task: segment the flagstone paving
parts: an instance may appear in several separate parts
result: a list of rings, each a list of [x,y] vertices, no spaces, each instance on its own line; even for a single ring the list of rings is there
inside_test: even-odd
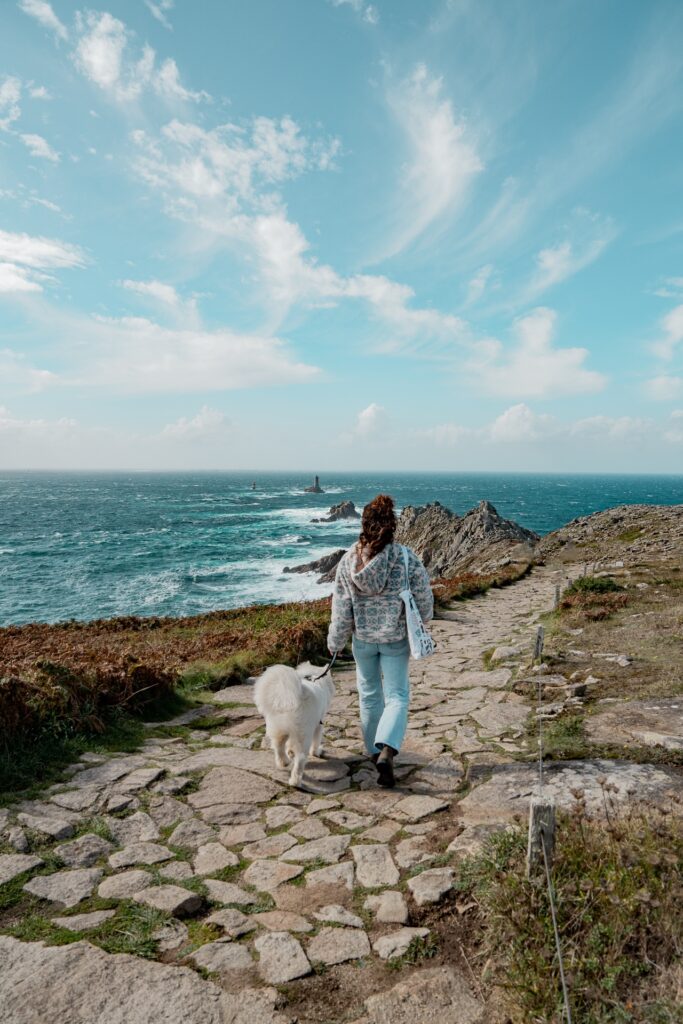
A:
[[[412,708],[405,748],[397,759],[398,788],[382,791],[361,747],[353,669],[349,666],[334,673],[337,693],[326,727],[327,760],[310,760],[303,792],[290,789],[270,750],[262,749],[263,722],[253,707],[251,684],[224,689],[201,712],[217,719],[212,732],[192,727],[197,715],[182,716],[174,736],[152,734],[136,755],[83,756],[65,783],[49,787],[39,800],[23,801],[0,818],[0,852],[0,870],[0,884],[21,885],[48,922],[41,932],[49,946],[0,935],[0,1002],[11,992],[16,1022],[84,1022],[205,1020],[286,1024],[293,1019],[272,985],[308,985],[317,964],[343,964],[345,970],[402,956],[415,940],[428,941],[430,929],[413,927],[420,906],[439,902],[449,891],[461,857],[479,848],[486,835],[526,809],[534,784],[524,727],[530,708],[511,688],[515,663],[529,663],[539,615],[552,606],[557,574],[541,567],[514,585],[467,602],[432,625],[438,652],[426,662],[411,662]],[[440,1010],[456,991],[467,1020],[480,1020],[481,1004],[467,979],[450,968],[435,970],[426,962],[411,969],[423,979],[400,995],[406,980],[387,977],[385,988],[351,1011],[370,1024],[384,1020],[457,1019]],[[163,962],[103,952],[96,943],[136,908],[157,915],[156,950]],[[44,990],[74,964],[69,994],[57,990],[54,1007],[69,1008],[66,1016],[53,1013]],[[571,783],[591,788],[590,772],[576,765],[565,768]],[[505,663],[487,671],[482,655],[495,647]],[[65,942],[65,929],[84,941],[51,950],[51,926],[55,942]],[[125,975],[139,994],[135,1005],[126,989]],[[128,1017],[112,1009],[115,998],[123,999]],[[653,786],[659,769],[648,766]],[[431,984],[434,1012],[427,1012]]]

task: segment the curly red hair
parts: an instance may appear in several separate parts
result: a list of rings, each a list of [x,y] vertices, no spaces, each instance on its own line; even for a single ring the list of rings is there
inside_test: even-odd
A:
[[[383,550],[393,540],[397,525],[397,518],[395,512],[393,499],[389,495],[379,494],[363,508],[359,541],[361,548],[368,552],[372,559]]]

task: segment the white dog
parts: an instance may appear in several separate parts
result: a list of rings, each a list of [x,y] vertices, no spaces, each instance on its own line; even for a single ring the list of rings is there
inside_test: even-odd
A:
[[[294,669],[284,665],[272,665],[260,676],[255,685],[254,698],[256,706],[266,721],[266,735],[274,749],[276,766],[280,769],[285,769],[291,761],[289,784],[296,787],[301,786],[306,763],[309,756],[323,756],[323,723],[335,692],[333,680],[329,672],[316,681],[322,670],[308,663],[304,663]]]

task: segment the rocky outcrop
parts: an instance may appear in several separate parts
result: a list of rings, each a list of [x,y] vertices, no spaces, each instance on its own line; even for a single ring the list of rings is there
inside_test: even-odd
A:
[[[664,561],[679,553],[683,544],[683,505],[664,506],[637,504],[619,506],[578,518],[545,536],[539,544],[538,553],[541,558],[563,561],[593,561],[598,549],[601,562],[627,555],[630,560],[653,558]]]
[[[397,542],[408,545],[419,555],[432,578],[453,576],[464,571],[489,572],[511,562],[530,562],[539,538],[537,534],[501,517],[489,501],[481,501],[477,506],[461,517],[438,502],[420,507],[406,506],[401,514],[396,535]]]
[[[360,519],[360,513],[356,510],[354,502],[347,500],[331,507],[327,516],[320,518],[312,518],[311,523],[327,523],[345,519]]]
[[[334,580],[337,566],[342,557],[345,553],[345,549],[338,549],[331,553],[311,562],[291,567],[284,567],[283,573],[298,573],[317,572],[321,574],[317,582],[322,583],[330,582]]]
[[[314,484],[303,489],[305,493],[324,493],[323,489],[320,486],[318,474],[314,476]]]

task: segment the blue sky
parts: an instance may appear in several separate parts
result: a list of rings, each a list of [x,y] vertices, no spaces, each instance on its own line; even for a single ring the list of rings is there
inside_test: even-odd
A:
[[[683,465],[683,9],[677,0],[553,0],[234,0],[117,0],[92,8],[65,0],[4,0],[0,44],[0,467],[7,468],[421,469],[681,472]]]

